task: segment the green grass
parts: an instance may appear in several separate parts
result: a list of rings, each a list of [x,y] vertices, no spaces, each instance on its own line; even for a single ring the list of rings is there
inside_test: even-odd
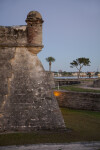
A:
[[[78,87],[75,85],[70,85],[68,86],[61,86],[60,89],[63,90],[71,91],[80,92],[89,92],[96,93],[100,93],[100,90],[95,90],[97,89],[93,90],[95,89],[86,89]]]
[[[61,108],[62,113],[65,121],[66,125],[67,128],[71,129],[70,132],[65,131],[61,132],[62,131],[56,132],[52,132],[48,131],[40,132],[22,133],[16,133],[0,134],[0,145],[19,145],[28,144],[45,143],[63,143],[67,142],[84,141],[100,141],[100,112],[87,111],[79,110],[75,110],[63,108]]]

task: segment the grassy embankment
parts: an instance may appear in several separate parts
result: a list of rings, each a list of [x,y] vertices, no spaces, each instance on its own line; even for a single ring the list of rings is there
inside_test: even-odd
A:
[[[80,87],[79,87],[76,85],[69,85],[67,86],[62,86],[58,89],[63,90],[71,91],[80,92],[87,92],[96,93],[100,93],[100,90],[94,89],[87,89]],[[56,87],[56,89],[57,89],[57,88]]]
[[[61,108],[62,113],[66,124],[66,127],[71,129],[71,131],[69,132],[65,131],[61,132],[52,132],[48,131],[44,132],[40,132],[22,133],[14,133],[4,134],[0,134],[0,145],[19,145],[26,144],[43,143],[62,143],[67,142],[84,141],[100,141],[100,112],[84,111],[67,109],[65,108]]]

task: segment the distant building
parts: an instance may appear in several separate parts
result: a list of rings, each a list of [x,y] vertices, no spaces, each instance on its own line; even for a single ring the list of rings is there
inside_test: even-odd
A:
[[[100,72],[98,75],[99,79],[100,77]]]

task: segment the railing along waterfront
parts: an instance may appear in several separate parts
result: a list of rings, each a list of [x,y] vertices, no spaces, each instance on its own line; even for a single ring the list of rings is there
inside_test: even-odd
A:
[[[97,77],[91,78],[86,78],[82,77],[78,79],[77,77],[54,77],[55,85],[56,86],[60,85],[58,86],[66,85],[79,84],[81,84],[79,83],[83,80],[92,80],[93,78],[93,80],[98,78]]]

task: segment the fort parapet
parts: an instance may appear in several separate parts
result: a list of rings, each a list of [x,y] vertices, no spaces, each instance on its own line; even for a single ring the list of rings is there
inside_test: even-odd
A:
[[[42,40],[42,26],[43,20],[39,12],[35,11],[31,11],[27,16],[26,20],[27,24],[26,26],[16,26],[8,27],[0,26],[0,131],[30,131],[40,129],[65,129],[65,124],[57,102],[53,94],[49,78],[37,56],[38,52],[39,52],[43,49]]]

